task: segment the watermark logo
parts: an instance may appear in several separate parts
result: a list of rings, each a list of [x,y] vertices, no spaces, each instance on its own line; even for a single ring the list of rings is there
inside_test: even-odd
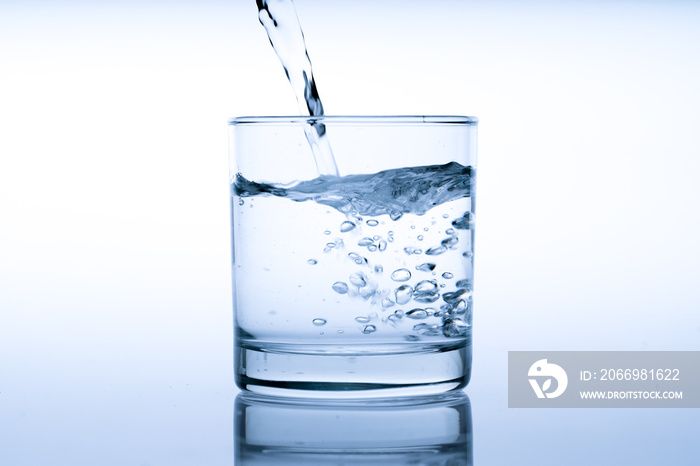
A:
[[[508,351],[508,408],[557,408],[700,408],[700,351]]]
[[[568,378],[566,373],[563,368],[558,365],[547,362],[547,359],[541,359],[532,364],[528,372],[529,382],[538,398],[555,398],[561,395],[566,390],[568,383]],[[554,391],[549,391],[552,387],[552,379],[556,380],[556,385]],[[542,385],[539,384],[538,379],[542,381]]]

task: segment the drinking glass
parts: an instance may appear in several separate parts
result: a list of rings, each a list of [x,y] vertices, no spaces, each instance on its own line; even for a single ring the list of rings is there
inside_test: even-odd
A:
[[[435,394],[464,387],[470,378],[471,359],[476,147],[477,118],[462,116],[303,116],[295,117],[241,117],[230,120],[230,157],[236,384],[243,389],[263,394],[302,397],[378,397]],[[329,150],[319,155],[319,144],[309,144],[311,128],[325,139]],[[330,158],[338,168],[338,175],[318,174]]]

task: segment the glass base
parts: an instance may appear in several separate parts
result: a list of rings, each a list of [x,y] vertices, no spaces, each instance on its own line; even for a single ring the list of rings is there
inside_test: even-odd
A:
[[[463,388],[469,381],[471,369],[471,346],[467,346],[462,342],[443,344],[438,343],[402,345],[395,344],[379,345],[310,345],[268,344],[255,346],[241,342],[235,349],[236,373],[236,383],[241,389],[265,395],[278,396],[326,398],[373,398],[433,395]]]

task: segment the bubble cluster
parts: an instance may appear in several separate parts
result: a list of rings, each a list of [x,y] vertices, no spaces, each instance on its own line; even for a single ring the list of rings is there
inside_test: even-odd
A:
[[[358,215],[353,215],[352,219],[341,223],[340,229],[342,233],[352,232],[351,236],[344,236],[346,240],[351,237],[358,247],[365,248],[369,253],[366,257],[357,252],[348,252],[347,258],[356,271],[350,271],[347,281],[337,281],[331,286],[334,291],[351,299],[363,298],[371,306],[386,313],[380,320],[376,313],[353,317],[355,322],[362,325],[360,331],[365,334],[377,332],[377,325],[388,325],[402,331],[410,330],[413,334],[408,336],[418,339],[430,336],[459,337],[466,335],[469,331],[471,315],[471,282],[469,278],[462,278],[453,283],[454,275],[451,270],[445,270],[446,264],[454,264],[454,254],[450,251],[462,249],[457,254],[472,253],[469,249],[470,239],[462,246],[458,231],[470,228],[470,213],[463,216],[450,222],[448,228],[438,226],[433,232],[414,236],[415,240],[422,241],[435,236],[427,236],[444,232],[445,236],[435,245],[425,250],[405,243],[396,249],[408,255],[403,265],[396,268],[387,276],[382,276],[384,269],[380,255],[397,237],[392,229],[384,233],[379,229],[380,222],[374,219],[364,220]],[[343,247],[343,239],[337,238],[332,242],[326,243],[326,250],[337,250]],[[414,256],[431,256],[437,258],[427,262],[415,261]],[[367,227],[377,228],[377,234],[367,234]],[[314,265],[319,262],[315,259],[309,259],[307,263]],[[432,229],[420,224],[425,233]],[[410,320],[424,322],[409,325]],[[397,260],[395,256],[388,256],[388,260]],[[420,273],[434,276],[428,279]],[[396,309],[408,305],[408,310]],[[322,325],[315,318],[314,325]],[[445,255],[445,260],[435,257]],[[438,225],[433,218],[431,225]],[[399,282],[392,286],[390,282]],[[410,225],[413,230],[417,225]]]

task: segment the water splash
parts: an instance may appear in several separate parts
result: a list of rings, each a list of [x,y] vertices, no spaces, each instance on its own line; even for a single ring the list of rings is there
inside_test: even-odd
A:
[[[259,20],[265,29],[271,44],[281,63],[295,95],[301,115],[316,116],[324,115],[323,107],[314,78],[311,63],[306,46],[303,32],[292,0],[256,0]],[[326,128],[324,124],[318,121],[310,119],[304,129],[316,163],[318,173],[322,175],[331,175],[338,176],[338,169],[326,133]]]
[[[311,201],[332,207],[343,213],[373,216],[388,214],[392,220],[397,220],[407,213],[422,215],[434,207],[450,201],[470,196],[474,175],[472,168],[463,166],[456,162],[451,162],[444,165],[435,165],[384,170],[373,174],[362,174],[339,177],[321,176],[315,179],[301,182],[288,186],[277,184],[260,183],[248,180],[238,173],[233,186],[235,194],[241,197],[263,196],[268,195],[287,198],[297,202]],[[448,249],[442,245],[431,249],[425,254],[434,255],[443,253]]]

